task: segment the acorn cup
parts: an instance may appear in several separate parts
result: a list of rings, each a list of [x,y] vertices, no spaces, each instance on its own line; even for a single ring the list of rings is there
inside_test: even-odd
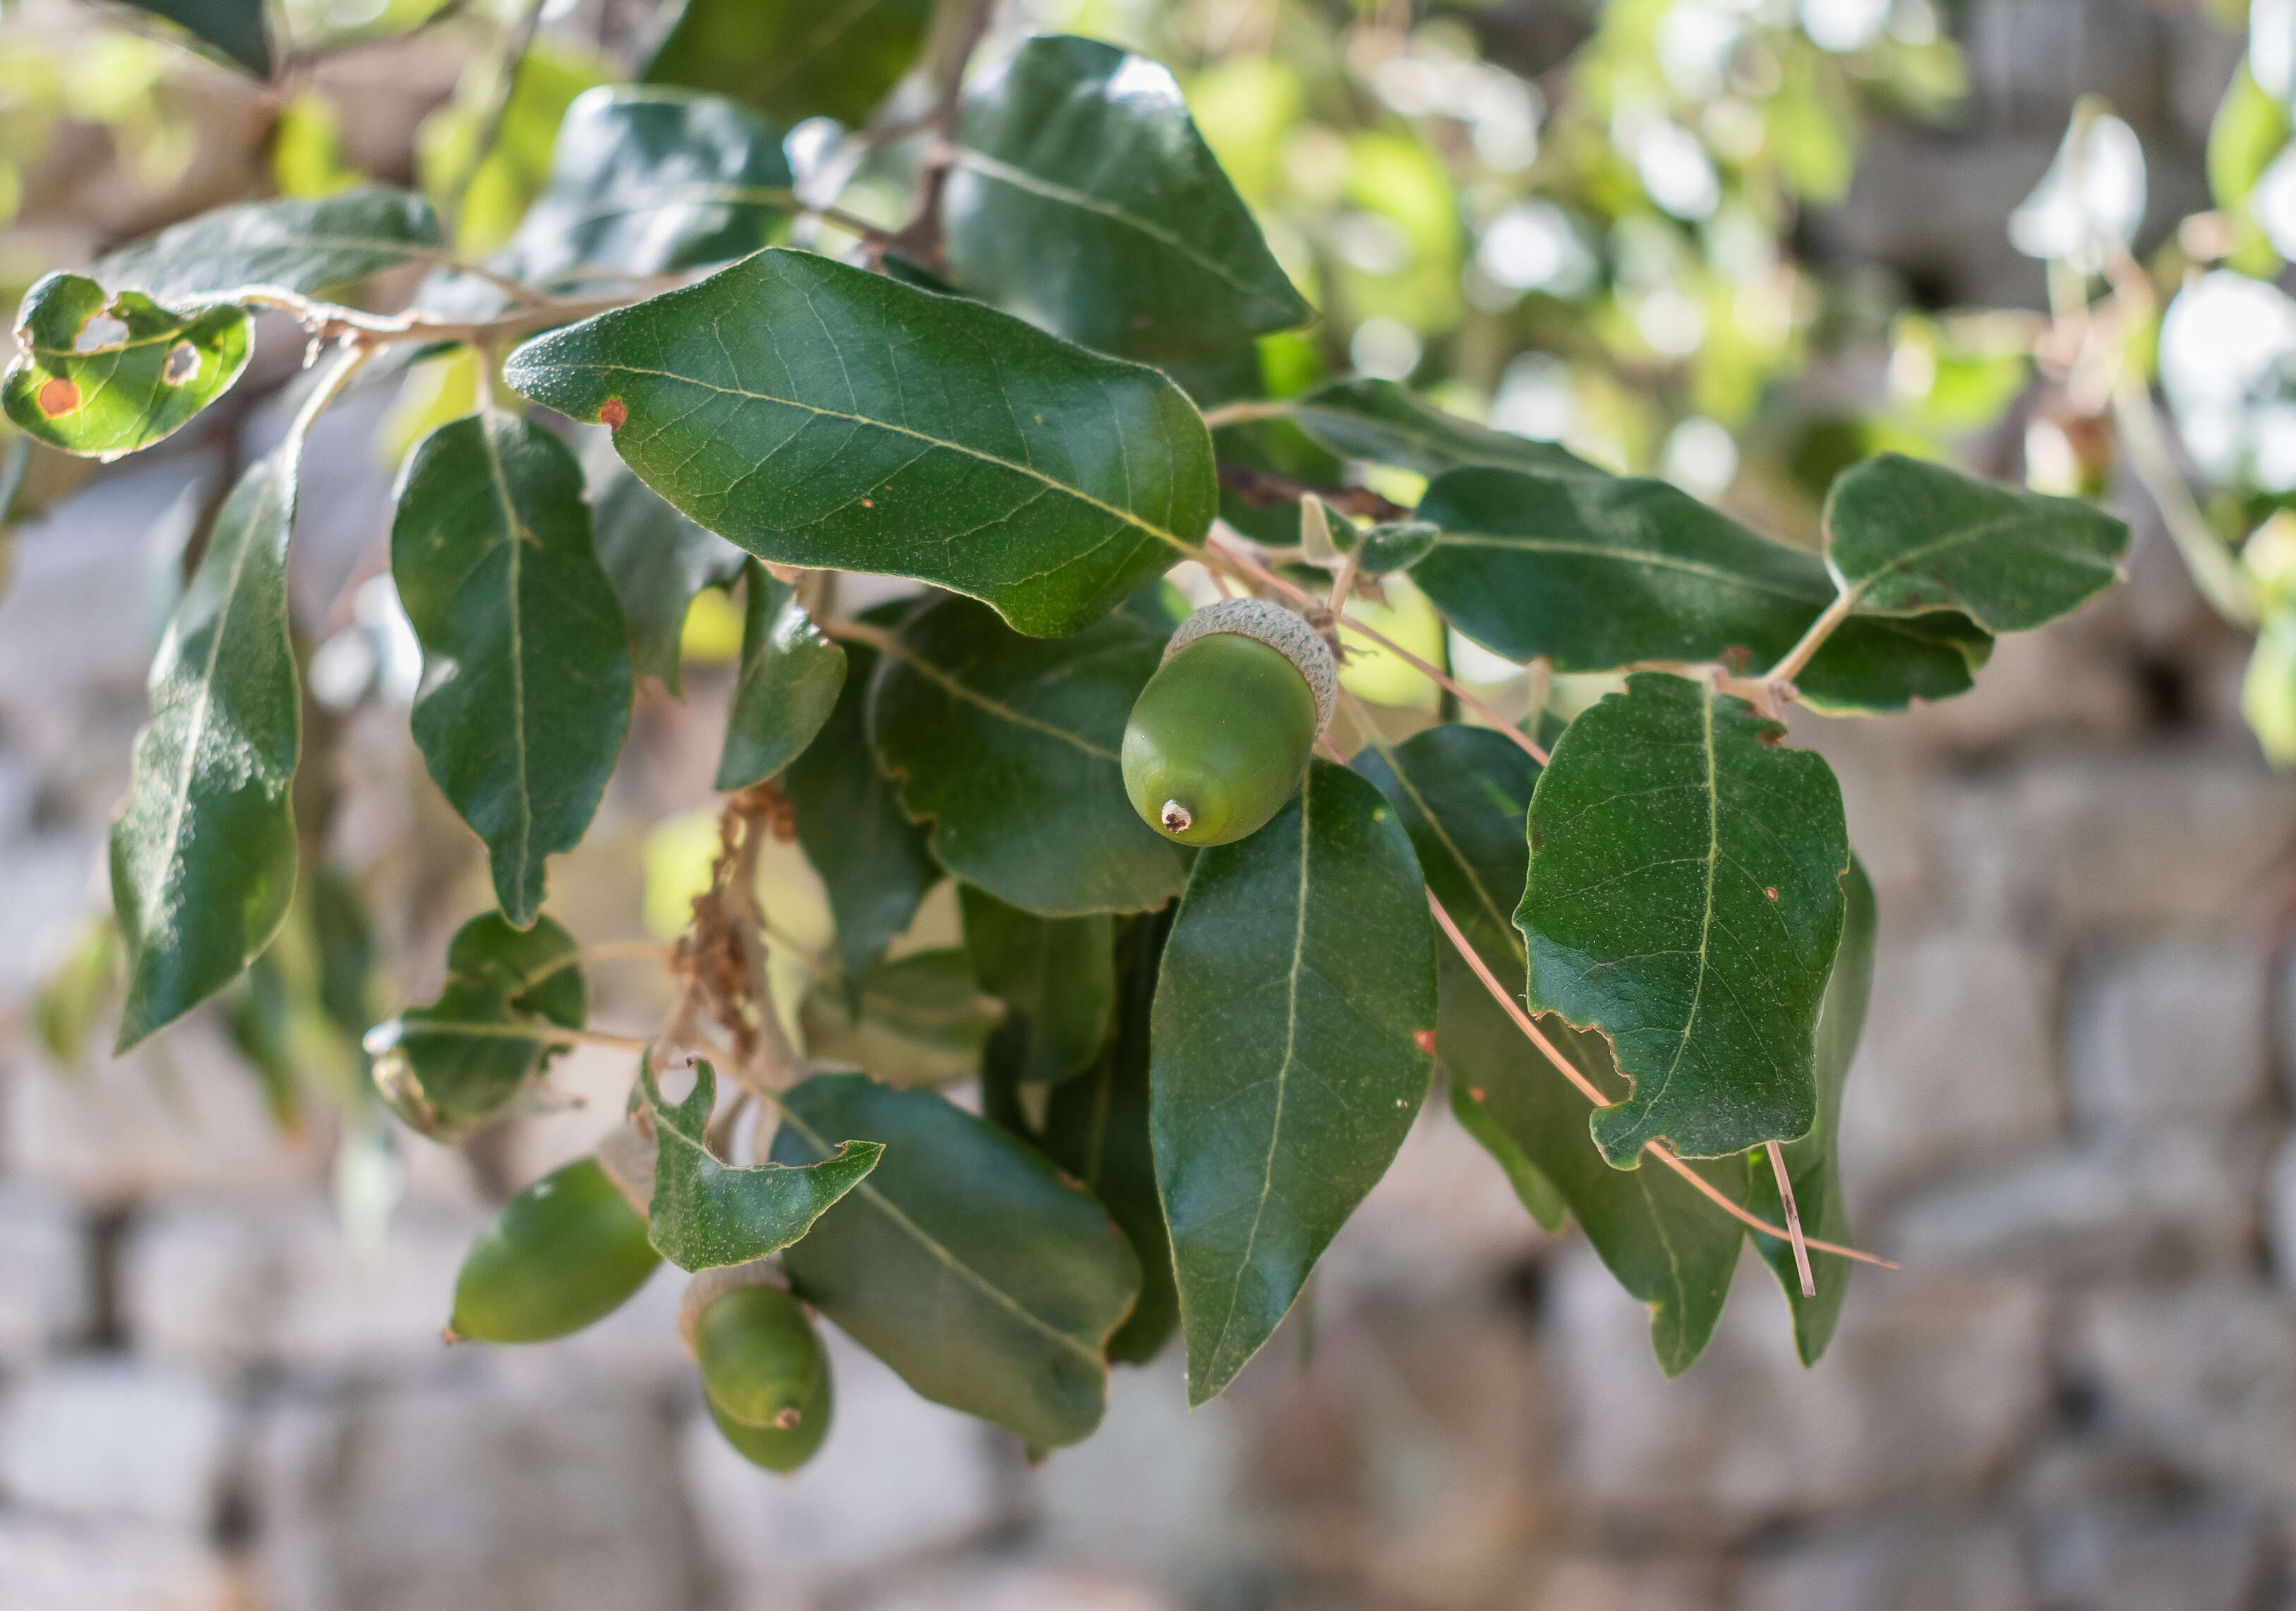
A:
[[[1121,747],[1121,765],[1128,797],[1142,819],[1167,838],[1198,847],[1229,843],[1252,833],[1278,814],[1297,789],[1316,741],[1330,725],[1336,701],[1337,668],[1331,648],[1302,616],[1260,598],[1223,600],[1192,614],[1174,633],[1160,665],[1133,706]]]
[[[459,1271],[448,1338],[505,1344],[543,1342],[567,1336],[600,1320],[630,1297],[652,1274],[660,1256],[648,1240],[648,1223],[593,1156],[586,1156],[533,1183],[505,1204],[474,1241]]]
[[[803,1307],[791,1293],[746,1268],[709,1272],[690,1286],[685,1309],[688,1345],[697,1360],[710,1417],[728,1443],[750,1462],[776,1473],[792,1472],[810,1459],[825,1437],[832,1416],[833,1396],[829,1364]]]

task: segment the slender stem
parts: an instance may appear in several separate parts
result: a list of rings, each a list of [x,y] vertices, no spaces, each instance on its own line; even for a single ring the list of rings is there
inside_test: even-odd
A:
[[[2201,511],[2174,462],[2147,382],[2133,370],[2125,370],[2112,391],[2113,412],[2130,466],[2157,508],[2196,587],[2220,616],[2239,626],[2253,627],[2259,612],[2246,581],[2228,548]]]
[[[469,158],[450,190],[455,211],[459,212],[468,191],[499,138],[514,90],[519,67],[537,30],[546,0],[529,0],[523,12],[505,32],[496,58],[496,80]]]
[[[1771,683],[1788,683],[1801,672],[1832,634],[1847,619],[1854,608],[1855,595],[1845,588],[1809,626],[1800,640],[1760,680]]]
[[[1427,892],[1431,911],[1448,939],[1486,988],[1554,1067],[1597,1107],[1611,1105],[1600,1091],[1556,1051],[1464,938],[1432,892]],[[1792,1232],[1759,1218],[1730,1199],[1677,1156],[1656,1141],[1646,1143],[1644,1150],[1678,1174],[1734,1218],[1778,1239],[1792,1239]],[[1821,1240],[1806,1239],[1805,1247],[1894,1271],[1899,1267],[1896,1263],[1857,1249]]]
[[[1202,411],[1203,420],[1208,430],[1217,430],[1231,426],[1259,421],[1289,417],[1295,410],[1295,405],[1288,400],[1253,400],[1231,403]]]
[[[1766,1149],[1780,1196],[1793,1252],[1801,1293],[1806,1297],[1816,1297],[1815,1282],[1791,1179],[1779,1141],[1773,1139],[1766,1142]]]
[[[288,438],[299,452],[305,438],[321,413],[332,403],[373,351],[369,346],[354,339],[346,341],[333,366],[324,374],[299,407],[289,429]]]

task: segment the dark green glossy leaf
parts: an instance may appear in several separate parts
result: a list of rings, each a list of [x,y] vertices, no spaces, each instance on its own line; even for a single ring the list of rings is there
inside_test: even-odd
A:
[[[715,1072],[706,1060],[694,1061],[694,1088],[682,1103],[665,1103],[653,1075],[642,1059],[639,1075],[643,1098],[657,1139],[648,1238],[657,1250],[680,1268],[691,1272],[744,1263],[780,1251],[804,1236],[824,1213],[872,1172],[885,1149],[874,1141],[846,1141],[817,1162],[795,1166],[774,1161],[740,1167],[722,1162],[709,1150],[704,1133],[717,1099]]]
[[[1138,1260],[1103,1206],[1029,1146],[931,1092],[894,1091],[855,1074],[813,1077],[787,1093],[771,1157],[777,1162],[805,1165],[829,1154],[828,1136],[881,1141],[887,1149],[876,1171],[783,1255],[793,1288],[930,1399],[993,1421],[1042,1446],[1065,1446],[1090,1435],[1105,1411],[1107,1341],[1132,1309],[1141,1284]]]
[[[1334,1233],[1390,1164],[1426,1093],[1431,1060],[1413,1038],[1435,1025],[1435,962],[1421,872],[1393,808],[1359,775],[1317,759],[1300,794],[1258,833],[1201,855],[1164,953],[1153,1010],[1152,1115],[1156,1170],[1172,1238],[1193,1404],[1218,1394],[1275,1330]]]
[[[1038,1147],[1100,1198],[1131,1242],[1144,1272],[1140,1296],[1129,1317],[1108,1341],[1110,1360],[1143,1365],[1156,1356],[1178,1325],[1179,1313],[1170,1240],[1157,1186],[1150,1124],[1150,1029],[1161,950],[1173,917],[1168,911],[1130,920],[1124,938],[1115,1031],[1087,1073],[1056,1087],[1051,1094]]]
[[[701,282],[537,339],[513,353],[504,374],[521,393],[583,421],[615,421],[615,447],[642,479],[700,523],[769,561],[909,576],[985,600],[1021,630],[1049,635],[1077,630],[1190,550],[1206,530],[1217,499],[1210,442],[1200,417],[1176,387],[1155,372],[1089,354],[980,304],[933,295],[814,255],[769,249]]]
[[[1644,662],[1710,660],[1739,653],[1756,672],[1782,658],[1836,596],[1833,582],[1816,556],[1767,541],[1669,483],[1593,472],[1558,476],[1472,466],[1440,475],[1430,487],[1415,516],[1441,528],[1431,552],[1412,569],[1412,579],[1460,631],[1495,652],[1519,662],[1545,655],[1561,673],[1605,672]],[[1831,710],[1901,708],[1913,698],[1939,699],[1965,691],[1990,650],[1990,637],[1964,617],[1946,614],[1894,623],[1853,622],[1835,633],[1797,682],[1810,704]]]
[[[1055,333],[1102,350],[1145,358],[1221,353],[1259,334],[1303,323],[1311,313],[1267,247],[1257,224],[1197,131],[1175,79],[1160,64],[1101,41],[1062,36],[1034,37],[969,92],[945,203],[949,260],[960,286]]]
[[[152,715],[135,742],[134,779],[111,833],[111,895],[128,961],[128,986],[117,1034],[122,1051],[224,986],[270,943],[287,914],[295,878],[296,846],[291,792],[300,739],[299,701],[287,615],[285,553],[295,515],[299,443],[292,438],[243,474],[216,518],[201,562],[176,607],[153,661],[149,682]]]
[[[729,584],[743,564],[742,553],[678,513],[624,467],[602,438],[583,461],[591,495],[595,549],[619,600],[629,636],[634,675],[656,676],[673,695],[682,695],[682,644],[685,625],[695,595],[707,585]]]
[[[1620,1172],[1605,1163],[1587,1133],[1587,1100],[1544,1059],[1452,945],[1439,940],[1439,1005],[1437,1051],[1448,1075],[1453,1113],[1500,1164],[1534,1218],[1554,1231],[1567,1206],[1624,1288],[1651,1308],[1653,1348],[1669,1376],[1685,1369],[1703,1347],[1721,1311],[1739,1252],[1738,1223],[1663,1167]],[[1523,827],[1539,769],[1521,748],[1488,729],[1441,725],[1384,751],[1366,749],[1355,763],[1395,804],[1431,889],[1495,977],[1503,982],[1524,977],[1527,951],[1511,919],[1524,886],[1529,856]],[[1547,1037],[1600,1091],[1626,1093],[1600,1034],[1576,1032],[1548,1014],[1540,1025]],[[1743,1165],[1736,1158],[1696,1166],[1728,1193],[1742,1190]]]
[[[414,193],[381,186],[362,186],[316,200],[271,200],[213,209],[107,257],[95,270],[104,285],[136,290],[171,307],[211,301],[247,287],[272,287],[310,295],[328,292],[406,264],[438,260],[442,257],[438,221],[428,200]]]
[[[586,985],[578,964],[579,949],[572,936],[546,915],[524,930],[514,928],[499,912],[488,912],[464,923],[449,944],[447,979],[437,1000],[376,1026],[366,1037],[376,1086],[401,1118],[427,1135],[460,1133],[494,1115],[562,1049],[547,1036],[548,1026],[578,1030],[586,1022]]]
[[[1427,403],[1393,381],[1354,378],[1330,383],[1294,401],[1288,417],[1314,439],[1341,456],[1398,466],[1431,478],[1455,469],[1473,466],[1503,468],[1550,476],[1602,476],[1605,473],[1556,445],[1494,430]]]
[[[574,100],[559,127],[544,188],[492,267],[528,283],[545,286],[586,274],[643,275],[742,257],[763,246],[771,225],[788,210],[792,180],[776,129],[724,98],[668,87],[618,85],[590,88]]]
[[[872,736],[882,767],[899,779],[899,801],[912,817],[932,819],[931,850],[941,866],[1011,904],[1049,917],[1153,909],[1177,893],[1186,877],[1186,853],[1142,823],[1123,789],[1118,756],[1131,705],[1159,664],[1166,635],[1124,612],[1067,638],[1034,640],[1010,630],[981,606],[952,598],[933,604],[903,625],[892,659],[876,676],[870,706]]]
[[[858,1014],[863,986],[893,937],[906,928],[941,871],[927,850],[928,830],[910,822],[899,806],[894,786],[880,771],[866,733],[867,690],[878,658],[873,649],[847,645],[848,672],[826,724],[784,773],[782,785],[791,804],[799,843],[824,884],[835,927],[835,948],[851,1014]],[[887,625],[907,607],[905,601],[863,616],[873,624]]]
[[[818,115],[857,126],[914,61],[933,11],[931,0],[686,0],[643,75],[648,83],[685,85],[722,93],[762,110],[785,127]]]
[[[885,1083],[906,1086],[944,1084],[971,1077],[980,1071],[984,1044],[1005,1018],[999,1002],[980,991],[966,952],[955,946],[918,952],[876,964],[862,985],[857,1012],[848,1005],[842,988],[826,980],[808,993],[800,1007],[808,1053],[817,1059],[854,1064]]]
[[[1852,1247],[1840,1167],[1838,1139],[1843,1090],[1864,1023],[1873,980],[1877,912],[1873,887],[1865,870],[1854,857],[1845,882],[1847,911],[1843,934],[1819,1017],[1816,1035],[1817,1119],[1808,1135],[1782,1147],[1806,1236]],[[1855,1263],[1836,1254],[1809,1253],[1817,1295],[1805,1299],[1790,1242],[1756,1231],[1749,1231],[1755,1247],[1777,1278],[1793,1313],[1797,1352],[1805,1365],[1815,1363],[1830,1340]],[[1765,1149],[1747,1154],[1746,1205],[1775,1225],[1786,1221],[1774,1172]]]
[[[1022,1082],[1051,1082],[1081,1072],[1094,1064],[1109,1033],[1115,996],[1114,920],[1106,914],[1051,920],[1010,905],[969,883],[960,888],[965,947],[980,986],[1002,1001],[1021,1028],[1014,1050]]]
[[[268,78],[272,70],[272,56],[263,0],[127,0],[137,8],[176,22],[218,53],[259,78]]]
[[[1807,1133],[1816,1117],[1813,1035],[1844,920],[1843,877],[1850,862],[1839,784],[1820,756],[1780,746],[1784,728],[1690,679],[1645,672],[1572,722],[1538,781],[1529,817],[1530,871],[1515,920],[1529,944],[1530,1007],[1603,1032],[1635,1094],[1593,1116],[1593,1134],[1614,1165],[1633,1168],[1645,1141],[1666,1137],[1684,1156],[1715,1157]]]
[[[715,786],[718,790],[734,791],[775,775],[802,753],[829,719],[843,685],[848,666],[845,650],[823,636],[789,585],[773,580],[754,559],[745,567],[745,621],[740,667]]]
[[[1839,477],[1829,494],[1825,516],[1829,560],[1859,612],[1903,615],[1943,609],[1960,609],[1994,633],[2030,629],[2070,611],[2117,579],[2129,530],[2124,522],[2083,502],[1994,486],[1932,462],[1889,453],[1869,461]]]
[[[545,895],[545,857],[578,845],[601,799],[628,723],[632,678],[624,627],[612,587],[595,554],[578,463],[552,433],[521,417],[494,411],[442,425],[417,446],[401,477],[391,534],[393,581],[425,654],[424,679],[410,723],[431,777],[487,846],[497,900],[514,925],[531,922]]]
[[[251,350],[249,320],[242,309],[228,305],[177,315],[135,291],[110,294],[93,279],[53,273],[35,284],[25,297],[14,331],[18,349],[0,382],[7,418],[33,438],[74,454],[110,457],[146,448],[178,429],[234,383]]]

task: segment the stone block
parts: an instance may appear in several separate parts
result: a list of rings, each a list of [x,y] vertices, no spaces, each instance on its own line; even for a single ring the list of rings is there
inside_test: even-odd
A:
[[[411,1206],[394,1217],[385,1240],[371,1248],[348,1240],[324,1201],[294,1196],[259,1204],[209,1199],[174,1199],[156,1206],[130,1231],[122,1266],[122,1314],[138,1345],[154,1356],[210,1371],[263,1365],[317,1373],[436,1368],[444,1352],[439,1335],[451,1310],[454,1279],[475,1227],[472,1222]]]
[[[1876,1206],[1912,1187],[2034,1157],[2053,1146],[2062,1130],[2049,1028],[2052,974],[2042,957],[2008,934],[1950,930],[1906,933],[1891,928],[1882,936],[1869,1016],[1843,1100],[1841,1153],[1854,1221],[1869,1219]]]
[[[79,1216],[69,1205],[53,1194],[20,1184],[0,1187],[0,1365],[27,1366],[45,1351],[62,1345],[84,1333],[91,1321],[87,1245]]]
[[[2171,1128],[2151,1134],[2127,1133],[2050,1155],[2002,1173],[1957,1182],[1906,1203],[1891,1222],[1888,1246],[1911,1264],[1961,1263],[2062,1280],[2151,1274],[2173,1279],[2205,1274],[2238,1276],[2252,1270],[2259,1231],[2259,1207],[2270,1153],[2267,1133],[2255,1129],[2211,1133]]]
[[[193,1377],[154,1370],[124,1360],[102,1359],[60,1365],[19,1380],[0,1401],[0,1491],[19,1505],[64,1515],[125,1517],[191,1529],[207,1525],[217,1503],[231,1431],[229,1413],[215,1389]]]
[[[0,1514],[0,1604],[9,1611],[249,1611],[256,1603],[240,1566],[221,1554],[196,1530],[133,1522],[72,1520],[20,1513]]]
[[[699,1591],[691,1525],[678,1493],[671,1423],[654,1403],[629,1399],[521,1401],[475,1383],[375,1393],[276,1409],[262,1430],[252,1487],[266,1605],[278,1611],[439,1611],[447,1607],[583,1607],[585,1611],[676,1611],[693,1605]]]
[[[2087,1296],[2075,1310],[2070,1353],[2100,1394],[2109,1423],[2119,1434],[2193,1476],[2296,1505],[2296,1301],[2267,1288],[2212,1283],[2176,1289],[2110,1289]]]
[[[1646,1312],[1618,1288],[1589,1251],[1576,1248],[1559,1268],[1554,1294],[1558,1407],[1569,1421],[1557,1481],[1562,1491],[1607,1522],[1651,1529],[1656,1537],[1738,1535],[1768,1522],[1897,1497],[1931,1495],[1981,1481],[2021,1446],[2047,1407],[2043,1294],[2035,1285],[1920,1272],[1857,1274],[1829,1352],[1806,1372],[1794,1357],[1784,1304],[1749,1255],[1707,1353],[1681,1378],[1666,1385],[1649,1350]]]
[[[2048,1517],[2038,1529],[2038,1574],[2049,1604],[2079,1606],[2085,1611],[2247,1611],[2267,1575],[2267,1530],[2262,1517],[2251,1509],[2204,1501],[2169,1508],[2130,1504],[2089,1507]]]
[[[2267,1076],[2267,957],[2257,940],[2234,936],[2178,937],[2153,941],[2095,961],[2078,976],[2068,1016],[2065,1056],[2067,1082],[2076,1124],[2101,1130],[2149,1129],[2163,1124],[2223,1124],[2251,1116],[2265,1100]]]
[[[1821,1535],[1751,1556],[1739,1572],[1739,1605],[1767,1611],[2030,1611],[2038,1606],[2017,1534],[2005,1524],[1927,1516],[1915,1510],[1855,1531]]]
[[[802,1611],[855,1575],[952,1549],[980,1538],[1012,1513],[996,1477],[996,1435],[974,1419],[919,1398],[889,1369],[827,1326],[823,1328],[836,1381],[835,1423],[824,1445],[809,1464],[786,1477],[765,1472],[734,1452],[696,1403],[681,1435],[681,1464],[706,1558],[742,1611]]]

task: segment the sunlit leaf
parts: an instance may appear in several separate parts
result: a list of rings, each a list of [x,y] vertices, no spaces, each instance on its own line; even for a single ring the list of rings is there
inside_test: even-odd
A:
[[[1026,1144],[929,1092],[896,1092],[857,1075],[817,1075],[786,1093],[772,1159],[802,1165],[831,1155],[831,1136],[880,1141],[886,1150],[875,1171],[783,1256],[793,1288],[928,1398],[993,1421],[1044,1447],[1066,1446],[1091,1434],[1105,1411],[1108,1339],[1133,1308],[1142,1280],[1137,1259],[1103,1206]]]
[[[137,292],[108,293],[96,282],[73,274],[53,274],[34,285],[25,297],[15,329],[17,350],[0,384],[7,418],[33,438],[78,454],[112,456],[146,448],[181,428],[236,381],[251,349],[248,316],[234,305],[175,314]]]
[[[874,1141],[846,1141],[817,1162],[799,1165],[773,1162],[735,1167],[712,1155],[703,1136],[716,1101],[716,1078],[709,1062],[695,1060],[693,1089],[681,1103],[666,1103],[649,1068],[640,1065],[641,1093],[657,1140],[648,1237],[657,1250],[683,1270],[693,1272],[744,1263],[780,1251],[806,1234],[821,1214],[873,1171],[885,1149]]]
[[[504,374],[521,393],[581,420],[611,424],[617,449],[642,479],[696,520],[768,561],[906,575],[986,600],[1020,630],[1047,635],[1077,630],[1190,550],[1207,529],[1217,498],[1210,442],[1200,417],[1176,387],[1155,372],[1090,354],[976,303],[939,296],[809,254],[771,249],[704,280],[531,341],[512,355]]]
[[[139,291],[171,307],[197,303],[246,288],[266,287],[308,294],[331,292],[387,269],[438,259],[441,254],[438,221],[429,202],[414,193],[381,186],[363,186],[318,199],[251,201],[211,209],[105,258],[95,272],[105,285]]]

